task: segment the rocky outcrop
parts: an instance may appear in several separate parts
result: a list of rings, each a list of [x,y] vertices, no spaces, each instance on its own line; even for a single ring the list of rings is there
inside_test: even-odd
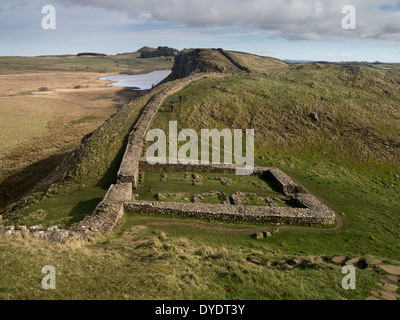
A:
[[[148,49],[143,48],[138,52],[141,52],[140,58],[145,58],[164,57],[172,57],[178,54],[179,50],[172,48],[164,46],[163,47],[159,47],[156,49],[146,48]]]
[[[215,63],[207,61],[204,57],[207,51],[206,49],[193,49],[193,50],[181,52],[180,54],[176,56],[174,65],[172,71],[171,78],[176,79],[184,78],[194,73],[213,72],[224,72],[223,68],[219,66]]]

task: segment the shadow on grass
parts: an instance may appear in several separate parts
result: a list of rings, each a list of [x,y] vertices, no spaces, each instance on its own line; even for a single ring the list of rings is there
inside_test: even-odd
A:
[[[260,174],[259,179],[263,181],[274,191],[278,193],[283,194],[283,190],[282,189],[277,183],[272,180],[270,175],[267,173],[265,173],[261,175]]]
[[[108,190],[111,184],[115,184],[117,181],[117,174],[124,155],[126,148],[129,136],[130,135],[127,135],[124,140],[123,146],[122,147],[118,152],[116,156],[104,174],[96,184],[96,187],[99,187]]]
[[[101,198],[95,198],[88,200],[79,202],[72,210],[69,215],[71,218],[69,222],[67,227],[70,227],[72,224],[77,223],[81,221],[87,216],[91,216],[93,212],[96,207],[103,199]]]
[[[21,170],[16,172],[3,181],[0,185],[0,209],[4,209],[7,205],[20,199],[22,195],[28,192],[39,182],[53,171],[61,162],[68,153],[64,153],[62,154],[57,154],[34,163]]]

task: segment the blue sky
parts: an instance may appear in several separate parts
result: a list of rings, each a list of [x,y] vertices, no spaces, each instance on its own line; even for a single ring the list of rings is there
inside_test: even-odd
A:
[[[198,47],[214,48],[219,47],[230,50],[244,51],[284,59],[342,61],[371,61],[400,62],[400,1],[340,0],[288,0],[276,1],[254,0],[112,0],[55,0],[51,1],[31,0],[1,0],[0,5],[0,55],[11,55],[28,56],[54,54],[74,54],[87,51],[111,54],[135,51],[143,46],[169,46],[179,49]],[[44,30],[40,24],[44,16],[41,12],[44,5],[53,5],[56,9],[56,30]],[[344,16],[341,11],[344,5],[352,5],[356,10],[356,30],[344,30],[340,24]]]

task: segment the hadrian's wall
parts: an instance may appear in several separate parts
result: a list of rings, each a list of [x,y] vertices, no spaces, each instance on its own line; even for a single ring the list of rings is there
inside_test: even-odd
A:
[[[87,240],[115,230],[121,222],[124,212],[124,202],[131,200],[132,196],[132,188],[136,187],[139,170],[139,162],[143,147],[143,142],[146,134],[156,113],[167,96],[180,90],[192,82],[204,77],[213,76],[210,74],[196,74],[198,75],[188,77],[176,83],[165,89],[160,93],[152,97],[146,105],[142,114],[131,132],[125,154],[118,173],[118,185],[111,185],[106,195],[100,204],[97,206],[92,215],[87,217],[82,221],[74,225],[68,230],[59,229],[55,226],[48,228],[44,228],[39,225],[29,228],[25,226],[11,226],[5,227],[0,220],[0,235],[3,234],[13,237],[30,237],[50,242],[63,243],[70,240]]]
[[[248,73],[252,73],[251,69],[241,64],[235,59],[229,53],[224,50],[220,48],[217,50],[223,55],[234,65],[239,69]]]
[[[183,79],[165,89],[161,92],[153,97],[146,106],[142,114],[133,129],[129,137],[127,147],[117,175],[118,181],[121,183],[132,183],[133,187],[136,188],[139,174],[139,163],[142,153],[146,134],[149,129],[154,118],[166,97],[177,92],[185,87],[192,82],[211,75],[207,74],[197,74]]]
[[[155,162],[155,158],[147,158],[141,157],[139,163],[140,171],[145,172],[191,172],[208,173],[231,174],[236,174],[236,170],[239,168],[243,169],[245,166],[240,166],[233,164],[203,164],[199,161],[196,162],[192,161],[188,164],[183,163],[177,159],[177,163],[170,163],[168,158],[163,160],[164,163],[151,164],[150,162]],[[255,175],[259,175],[267,168],[255,167],[252,174]]]

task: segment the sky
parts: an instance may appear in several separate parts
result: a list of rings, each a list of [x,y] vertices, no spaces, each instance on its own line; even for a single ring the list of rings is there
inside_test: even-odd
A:
[[[365,61],[400,62],[400,0],[282,0],[278,1],[262,0],[64,0],[0,0],[0,56],[28,56],[62,54],[76,54],[80,52],[95,52],[107,54],[114,54],[135,51],[144,46],[169,46],[180,50],[186,48],[223,48],[227,50],[243,51],[281,59],[339,61]],[[44,29],[41,24],[47,13],[42,13],[42,8],[47,5],[52,5],[55,9],[55,29]],[[344,6],[352,6],[355,10],[355,29],[345,29],[342,24],[354,21],[348,19],[349,10],[342,12]]]

